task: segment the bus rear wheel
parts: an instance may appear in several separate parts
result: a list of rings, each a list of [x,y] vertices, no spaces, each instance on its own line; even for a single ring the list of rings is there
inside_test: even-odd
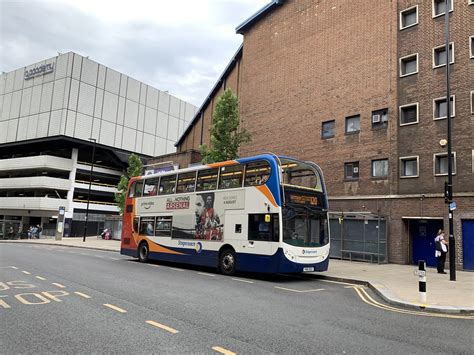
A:
[[[138,258],[140,262],[147,262],[149,257],[149,248],[147,242],[141,242],[138,248]]]
[[[227,275],[234,275],[236,270],[236,257],[235,252],[231,249],[226,249],[221,252],[219,259],[219,269],[222,274]]]

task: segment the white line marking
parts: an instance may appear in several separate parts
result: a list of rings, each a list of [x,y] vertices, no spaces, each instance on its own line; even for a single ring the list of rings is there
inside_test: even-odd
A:
[[[109,304],[102,304],[107,307],[115,310],[121,313],[126,313],[127,311],[116,306]]]
[[[29,275],[32,274],[30,272],[26,271],[22,271],[22,273]]]
[[[147,265],[153,267],[160,267],[160,265],[152,264],[148,264],[150,263],[146,264]]]
[[[252,284],[255,282],[251,281],[242,279],[235,278],[232,278],[232,280],[240,282],[248,283]]]
[[[317,280],[320,281],[330,283],[341,284],[346,285],[359,286],[361,286],[353,283],[342,282],[329,280],[319,279]]]
[[[76,294],[84,298],[89,299],[92,297],[90,296],[80,292],[73,292]]]
[[[45,278],[40,276],[36,276],[37,279],[45,281],[47,279]]]
[[[174,267],[169,267],[169,269],[177,271],[185,271],[183,269],[173,268]]]
[[[169,332],[173,334],[179,333],[177,332],[179,331],[175,329],[159,323],[149,320],[145,322],[151,325]]]
[[[303,293],[314,292],[322,291],[325,289],[320,289],[302,290],[298,290],[287,288],[276,286],[274,286],[274,288],[283,290],[293,292],[299,293]]]
[[[204,276],[215,277],[217,276],[214,274],[206,273],[202,272],[199,272],[197,273]]]
[[[60,288],[65,288],[67,287],[63,285],[58,283],[51,283],[54,285]]]

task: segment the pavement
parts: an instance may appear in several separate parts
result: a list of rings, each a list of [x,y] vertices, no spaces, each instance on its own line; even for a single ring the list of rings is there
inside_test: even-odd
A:
[[[329,263],[329,271],[321,273],[313,273],[319,278],[336,281],[360,284],[365,285],[371,289],[386,302],[392,305],[400,307],[439,313],[474,314],[474,272],[456,270],[456,281],[449,281],[449,269],[447,274],[438,274],[436,268],[428,268],[426,272],[427,299],[425,304],[420,302],[420,294],[418,290],[419,277],[414,274],[418,267],[414,265],[382,264],[375,264],[360,262],[331,259]],[[120,240],[105,240],[95,237],[88,237],[85,242],[80,238],[64,238],[58,241],[54,239],[22,240],[2,240],[0,243],[30,243],[113,251],[120,252]]]

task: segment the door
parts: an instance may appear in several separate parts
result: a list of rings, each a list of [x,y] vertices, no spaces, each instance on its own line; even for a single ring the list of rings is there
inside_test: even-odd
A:
[[[423,220],[409,220],[410,231],[410,235],[412,242],[412,256],[413,254],[412,263],[417,266],[419,260],[425,260],[427,265],[434,267],[437,265],[437,261],[435,257],[435,250],[434,239],[436,236],[438,230],[443,228],[443,220]]]
[[[462,240],[463,246],[463,268],[466,270],[474,270],[474,220],[462,220],[462,236],[463,242]]]

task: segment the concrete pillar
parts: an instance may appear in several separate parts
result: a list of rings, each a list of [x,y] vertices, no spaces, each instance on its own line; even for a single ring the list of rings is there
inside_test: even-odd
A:
[[[74,184],[76,175],[78,160],[78,150],[77,148],[73,148],[71,157],[72,163],[72,168],[70,172],[69,179],[70,185],[69,190],[67,195],[66,218],[72,218],[73,216],[73,204],[74,188]]]

